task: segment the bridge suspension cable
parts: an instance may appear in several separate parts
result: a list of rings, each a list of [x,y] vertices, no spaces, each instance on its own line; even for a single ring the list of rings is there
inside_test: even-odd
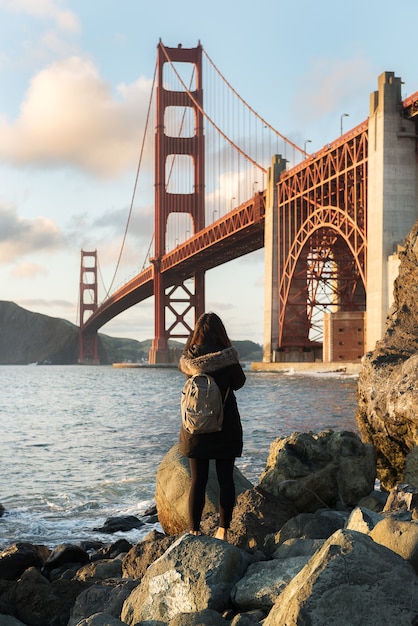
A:
[[[161,44],[164,54],[174,73],[193,103],[215,130],[240,154],[264,173],[266,173],[266,168],[257,163],[252,157],[238,146],[234,141],[229,138],[208,114],[198,102],[184,82],[172,61],[171,60],[163,44]]]
[[[108,288],[104,299],[108,298],[114,283],[119,267],[126,240],[128,230],[132,214],[134,201],[143,157],[146,137],[150,118],[155,84],[157,71],[157,63],[155,66],[152,86],[148,106],[145,127],[143,135],[139,159],[138,162],[134,186],[131,199],[129,211],[118,259],[116,266],[109,288]]]
[[[232,86],[229,82],[223,75],[213,61],[209,56],[202,45],[202,51],[205,56],[210,64],[222,80],[228,87],[232,92],[249,111],[260,121],[269,129],[293,148],[300,152],[304,157],[306,154],[305,150],[301,148],[278,131],[272,126],[251,107],[238,93]]]

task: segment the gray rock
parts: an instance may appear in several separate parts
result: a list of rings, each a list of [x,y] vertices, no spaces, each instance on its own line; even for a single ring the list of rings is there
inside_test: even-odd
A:
[[[325,541],[325,539],[295,538],[284,541],[273,553],[272,556],[276,559],[285,559],[302,556],[310,558],[317,550],[321,548]]]
[[[25,624],[17,619],[11,616],[7,615],[0,615],[0,626],[25,626]]]
[[[147,534],[144,539],[134,546],[131,549],[125,556],[122,562],[122,573],[123,577],[128,578],[141,579],[150,565],[165,552],[174,541],[174,537],[165,535],[155,530]]]
[[[78,595],[74,604],[71,610],[68,626],[76,626],[80,621],[100,612],[104,612],[107,614],[119,619],[123,603],[135,587],[137,583],[131,580],[119,581],[112,581],[104,581],[87,588]]]
[[[118,578],[122,578],[122,557],[117,557],[114,559],[101,560],[90,563],[78,569],[74,577],[78,580],[93,582],[101,580]]]
[[[261,622],[265,617],[265,613],[259,610],[252,610],[254,611],[249,611],[245,613],[240,613],[235,616],[230,623],[230,626],[254,626],[254,624]]]
[[[399,510],[412,511],[418,507],[418,488],[411,485],[403,484],[395,486],[390,492],[383,510],[386,512],[401,511]]]
[[[125,601],[120,618],[129,625],[148,619],[168,622],[180,613],[191,613],[207,609],[211,609],[219,612],[225,609],[230,601],[230,593],[234,585],[244,574],[250,562],[250,556],[242,550],[225,542],[207,537],[186,534],[173,543],[161,557],[148,568],[140,584]]]
[[[102,527],[95,528],[92,530],[99,532],[111,534],[117,532],[127,532],[133,529],[141,528],[145,523],[135,516],[123,516],[121,517],[112,517],[107,519]]]
[[[189,528],[188,512],[188,498],[190,486],[190,475],[189,460],[181,455],[177,443],[163,458],[157,470],[155,498],[159,521],[165,533],[176,536]],[[218,486],[215,467],[213,460],[210,465],[209,477],[206,492],[206,501],[203,515],[218,512]],[[251,483],[243,476],[236,466],[234,472],[234,482],[237,495],[252,487]]]
[[[203,610],[195,613],[182,613],[177,615],[169,621],[169,626],[229,626],[230,622],[225,620],[218,612],[208,609]]]
[[[119,619],[112,616],[103,612],[100,612],[79,621],[75,626],[126,626]]]
[[[292,502],[300,512],[312,512],[325,506],[345,508],[355,506],[359,500],[373,490],[376,475],[375,454],[373,446],[363,444],[357,434],[348,431],[338,432],[329,430],[318,433],[294,433],[289,437],[277,438],[271,445],[266,467],[260,478],[260,487],[276,495],[281,495]]]
[[[397,278],[394,284],[394,302],[388,314],[384,338],[376,343],[375,349],[364,356],[358,381],[356,418],[363,441],[374,445],[377,452],[377,475],[385,490],[389,490],[397,484],[407,482],[418,487],[418,475],[417,452],[413,450],[418,444],[418,251],[418,221],[411,230],[405,241],[404,249],[399,252],[400,264]],[[407,468],[406,459],[412,453]]]
[[[266,536],[277,531],[290,519],[299,513],[294,505],[283,497],[274,495],[257,486],[238,495],[233,512],[230,529],[228,533],[228,542],[238,547],[254,554],[263,547]],[[201,527],[204,534],[213,535],[218,525],[218,516],[214,514],[208,514],[203,521]]]
[[[248,568],[245,574],[235,585],[231,593],[231,598],[235,606],[241,611],[253,609],[260,609],[267,612],[271,609],[277,597],[294,576],[304,567],[309,560],[311,556],[300,556],[286,559],[267,561],[251,564]]]
[[[321,626],[339,624],[343,625],[382,626],[404,626],[412,624],[418,613],[418,579],[411,565],[393,552],[374,542],[369,536],[343,529],[333,534],[300,572],[291,581],[277,599],[263,626],[291,625],[296,626]]]
[[[375,512],[359,506],[354,509],[351,513],[347,521],[346,526],[347,529],[365,533],[366,534],[375,527],[377,523],[381,521],[384,517],[380,514]]]
[[[46,547],[40,546],[36,546],[32,544],[24,542],[20,542],[11,545],[4,550],[0,552],[0,579],[11,580],[17,580],[23,573],[27,569],[31,567],[36,567],[41,568],[48,559],[49,555],[49,551]]]
[[[389,516],[379,521],[369,533],[370,537],[376,542],[388,548],[410,562],[414,569],[418,574],[418,522],[410,521],[405,521],[397,519],[393,516]]]
[[[25,571],[19,580],[12,584],[1,599],[7,606],[11,608],[15,617],[26,624],[34,626],[40,624],[44,626],[67,626],[70,615],[70,611],[74,604],[78,595],[87,587],[85,582],[70,580],[61,580],[50,583],[36,568],[32,567]]]
[[[305,539],[325,539],[332,535],[335,531],[344,527],[349,514],[326,509],[322,509],[312,513],[302,513],[292,518],[284,524],[280,531],[266,538],[265,549],[267,554],[273,554],[281,544],[290,539],[300,538]]]

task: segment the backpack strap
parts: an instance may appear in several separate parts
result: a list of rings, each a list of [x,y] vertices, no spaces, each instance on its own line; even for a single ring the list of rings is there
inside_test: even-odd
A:
[[[228,397],[230,389],[230,387],[228,387],[224,398],[222,404],[223,408],[224,407]]]

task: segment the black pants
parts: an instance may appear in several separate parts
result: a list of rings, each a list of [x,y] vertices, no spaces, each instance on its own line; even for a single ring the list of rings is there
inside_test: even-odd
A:
[[[189,495],[189,517],[191,530],[198,531],[205,502],[205,494],[209,471],[209,459],[202,459],[190,458],[191,480],[191,485]],[[235,458],[215,460],[216,470],[219,487],[219,526],[223,528],[229,528],[232,517],[232,513],[235,502],[235,487],[233,477],[233,473]]]

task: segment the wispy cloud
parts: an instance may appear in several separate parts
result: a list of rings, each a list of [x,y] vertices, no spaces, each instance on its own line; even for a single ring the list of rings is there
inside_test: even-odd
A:
[[[372,66],[367,59],[359,56],[349,59],[342,59],[316,58],[311,62],[308,76],[300,78],[301,87],[296,94],[295,101],[295,108],[299,115],[308,111],[311,117],[317,118],[342,108],[351,100],[357,97],[357,93],[367,93],[370,84],[374,84],[375,76]]]
[[[63,244],[63,238],[55,222],[44,217],[39,217],[33,220],[25,218],[19,217],[13,208],[0,206],[0,263],[7,263],[36,251],[48,251],[55,250]]]
[[[17,120],[13,123],[0,116],[0,160],[9,164],[46,166],[51,167],[74,166],[100,176],[113,177],[136,165],[139,152],[140,136],[147,111],[151,82],[142,77],[132,85],[120,85],[115,96],[110,86],[101,79],[93,63],[81,57],[72,57],[63,61],[57,62],[42,70],[32,79]]]
[[[13,268],[11,272],[11,276],[16,279],[32,279],[38,276],[43,275],[47,275],[48,273],[45,267],[38,264],[26,262],[21,262]]]
[[[16,13],[29,15],[39,19],[52,21],[56,27],[65,32],[74,33],[78,33],[81,29],[79,19],[73,11],[59,7],[57,3],[50,0],[0,0],[0,8]]]

